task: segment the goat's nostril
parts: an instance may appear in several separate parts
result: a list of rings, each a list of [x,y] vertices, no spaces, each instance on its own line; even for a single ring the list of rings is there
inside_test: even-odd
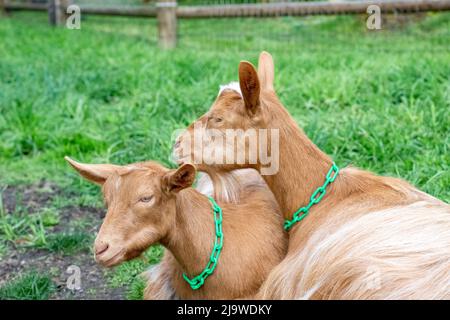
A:
[[[105,252],[109,247],[110,246],[106,243],[102,242],[100,243],[95,245],[95,254],[98,255],[99,255]]]

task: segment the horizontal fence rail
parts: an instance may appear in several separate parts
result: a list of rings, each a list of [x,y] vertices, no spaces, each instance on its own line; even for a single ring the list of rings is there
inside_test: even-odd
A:
[[[9,11],[47,11],[48,7],[48,4],[42,3],[10,3],[6,1],[4,1],[4,8]]]
[[[367,7],[373,4],[379,6],[382,12],[410,12],[433,11],[441,11],[450,10],[450,0],[380,0],[376,1],[353,1],[331,2],[296,2],[253,4],[210,5],[192,6],[180,6],[176,7],[176,15],[180,18],[222,18],[245,17],[262,17],[293,16],[315,15],[354,14],[366,13]],[[108,6],[80,5],[81,12],[89,14],[122,16],[141,17],[156,17],[158,9],[156,7],[142,6]],[[8,11],[26,10],[39,11],[46,11],[49,5],[45,4],[21,3],[7,3],[4,8]]]
[[[367,14],[369,5],[377,5],[382,13],[412,13],[430,11],[443,11],[450,10],[450,0],[390,0],[325,2],[286,2],[251,4],[233,4],[186,6],[178,6],[176,0],[158,0],[155,6],[110,6],[88,5],[78,5],[82,14],[137,17],[156,17],[158,22],[158,35],[160,47],[168,49],[175,47],[177,42],[177,19],[233,18],[246,17],[256,17],[260,18],[267,17],[292,16],[351,14]],[[41,11],[48,11],[50,24],[55,25],[64,25],[68,16],[67,9],[72,2],[71,0],[50,0],[46,3],[11,3],[6,0],[0,0],[0,13],[22,10]]]
[[[157,10],[155,7],[137,6],[136,7],[132,6],[105,7],[93,6],[89,5],[85,6],[81,5],[80,8],[82,13],[101,15],[121,16],[138,17],[157,17]]]
[[[339,14],[353,14],[366,13],[369,5],[373,4],[379,6],[382,12],[390,12],[394,11],[399,12],[436,11],[450,10],[450,0],[382,0],[380,1],[360,1],[328,2],[295,2],[277,3],[255,4],[238,4],[222,6],[217,5],[209,6],[199,6],[179,7],[177,11],[177,16],[181,18],[190,18],[249,17],[256,16],[261,17],[292,16]]]

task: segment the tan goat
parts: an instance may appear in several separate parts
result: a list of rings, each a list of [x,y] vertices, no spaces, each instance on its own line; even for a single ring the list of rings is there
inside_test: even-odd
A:
[[[335,181],[329,185],[321,202],[311,207],[309,215],[290,229],[288,256],[272,271],[260,292],[260,298],[285,299],[450,299],[450,206],[439,200],[417,189],[401,179],[378,176],[366,171],[349,167],[341,170]],[[264,167],[259,153],[251,155],[248,142],[217,144],[207,135],[198,135],[204,138],[199,144],[195,139],[196,130],[214,130],[225,136],[228,129],[255,130],[259,136],[260,129],[279,130],[279,158],[273,158],[278,169],[275,174],[263,176],[278,202],[286,220],[291,220],[295,211],[308,204],[314,191],[324,183],[325,178],[333,163],[332,159],[319,149],[303,132],[279,100],[274,90],[274,64],[271,55],[265,52],[260,55],[258,72],[250,62],[241,62],[239,66],[239,84],[231,84],[222,88],[210,110],[191,125],[175,144],[174,152],[180,163],[194,161],[198,169],[217,176],[223,172],[249,166],[261,171]],[[198,153],[208,148],[215,150],[215,155],[224,155],[239,148],[245,149],[246,163],[215,162],[207,156],[197,163]],[[249,160],[251,156],[258,159],[253,164]]]
[[[175,170],[170,170],[154,162],[135,163],[125,166],[105,164],[83,164],[66,157],[67,161],[86,179],[101,185],[104,198],[108,210],[95,242],[95,256],[98,263],[110,267],[138,256],[150,246],[159,243],[168,249],[162,262],[149,275],[150,283],[145,292],[145,299],[166,299],[176,297],[187,299],[228,299],[253,297],[270,271],[282,260],[286,253],[287,237],[282,228],[283,221],[279,208],[272,194],[263,181],[243,185],[239,192],[239,200],[237,204],[218,201],[223,211],[223,247],[214,272],[205,280],[204,285],[194,291],[183,278],[184,272],[190,279],[201,273],[210,259],[216,232],[212,205],[207,196],[195,190],[191,186],[195,180],[196,170],[194,166],[187,164]],[[251,180],[255,182],[253,173]]]

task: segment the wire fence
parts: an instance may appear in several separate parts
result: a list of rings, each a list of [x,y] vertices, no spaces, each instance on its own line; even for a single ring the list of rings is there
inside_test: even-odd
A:
[[[225,46],[234,47],[238,50],[247,50],[266,49],[272,47],[284,47],[288,50],[297,50],[303,47],[331,50],[345,48],[352,49],[359,47],[368,50],[402,50],[399,41],[409,42],[418,37],[430,37],[430,43],[440,44],[438,48],[450,48],[441,44],[450,43],[450,32],[427,36],[426,29],[432,27],[432,23],[427,22],[427,17],[433,16],[430,11],[450,10],[450,0],[426,0],[330,1],[326,2],[258,0],[178,0],[176,6],[158,6],[158,3],[173,4],[173,0],[109,0],[105,1],[95,0],[58,0],[64,10],[68,4],[80,5],[83,19],[92,14],[98,14],[110,16],[128,16],[148,18],[148,24],[155,25],[158,30],[152,34],[144,27],[138,32],[140,37],[148,38],[152,42],[158,42],[163,48],[171,48],[177,45],[204,48],[206,43],[209,50],[219,50]],[[53,1],[39,0],[7,0],[7,5],[27,5],[46,10]],[[377,47],[378,38],[389,38],[396,46],[381,48]],[[432,46],[415,50],[434,50]],[[450,18],[446,22],[450,30]],[[62,15],[63,23],[67,16]],[[369,9],[374,3],[376,8]],[[398,37],[398,32],[402,32],[402,36]]]

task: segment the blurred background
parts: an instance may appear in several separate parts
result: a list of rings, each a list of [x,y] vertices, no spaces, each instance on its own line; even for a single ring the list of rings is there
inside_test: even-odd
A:
[[[149,249],[144,256],[111,270],[102,269],[95,264],[91,249],[94,238],[105,212],[98,188],[82,180],[63,160],[65,154],[83,162],[123,164],[152,159],[173,167],[169,159],[172,132],[187,125],[207,110],[216,97],[220,85],[237,80],[238,61],[248,60],[256,64],[260,51],[267,50],[274,56],[276,69],[276,90],[281,100],[312,140],[341,166],[354,165],[380,174],[402,177],[427,192],[447,202],[450,198],[450,11],[450,0],[412,1],[379,1],[381,29],[373,28],[373,11],[367,13],[368,2],[241,1],[179,0],[176,7],[170,5],[156,5],[156,1],[120,0],[96,1],[0,1],[0,299],[141,299],[144,284],[138,275],[161,258],[163,250],[159,245]],[[80,5],[79,25],[70,18],[66,10],[70,4]],[[73,288],[73,270],[79,270],[80,287]]]

